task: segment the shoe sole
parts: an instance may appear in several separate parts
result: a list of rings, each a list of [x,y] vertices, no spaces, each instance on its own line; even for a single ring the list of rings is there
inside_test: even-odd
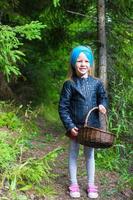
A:
[[[94,193],[90,194],[89,192],[88,197],[94,199],[98,198],[98,194],[96,193]]]
[[[70,192],[70,197],[75,198],[79,198],[80,197],[80,193],[78,192]]]

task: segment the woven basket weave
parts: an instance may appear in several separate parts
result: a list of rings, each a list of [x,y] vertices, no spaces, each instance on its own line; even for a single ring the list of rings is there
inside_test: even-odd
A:
[[[108,148],[112,146],[114,141],[115,136],[114,134],[107,131],[102,130],[102,129],[91,127],[90,127],[87,125],[88,119],[92,111],[95,111],[93,110],[98,109],[98,107],[95,107],[91,109],[88,113],[86,117],[84,127],[81,127],[79,130],[77,138],[78,143],[79,143],[86,146],[97,148]],[[107,124],[107,119],[106,122]]]

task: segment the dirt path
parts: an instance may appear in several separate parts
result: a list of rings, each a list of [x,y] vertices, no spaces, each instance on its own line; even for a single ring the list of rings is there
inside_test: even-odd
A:
[[[69,197],[68,188],[69,183],[68,174],[68,170],[67,166],[68,166],[67,160],[68,154],[68,147],[69,139],[58,131],[56,131],[53,129],[44,128],[44,126],[40,120],[38,125],[42,128],[41,134],[38,139],[38,141],[33,141],[32,143],[34,147],[30,152],[30,156],[35,156],[40,157],[58,147],[63,147],[64,149],[63,153],[59,155],[55,163],[55,165],[53,171],[56,174],[58,174],[58,177],[53,181],[52,186],[54,187],[57,194],[53,196],[48,196],[44,198],[33,198],[33,200],[68,200],[73,199]],[[98,185],[99,189],[99,196],[96,200],[130,200],[131,198],[130,191],[126,192],[127,191],[121,192],[118,189],[118,182],[119,178],[117,173],[115,172],[110,172],[98,170],[96,168],[96,185]],[[86,175],[85,164],[83,155],[80,155],[78,161],[78,174],[80,174],[80,176],[78,176],[79,183],[81,190],[81,197],[77,199],[83,200],[88,199],[86,192],[86,182],[87,178]],[[80,154],[82,154],[82,146],[81,149]]]

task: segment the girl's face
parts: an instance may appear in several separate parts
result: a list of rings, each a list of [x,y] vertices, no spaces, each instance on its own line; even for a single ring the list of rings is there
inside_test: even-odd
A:
[[[88,73],[90,70],[91,69],[90,64],[88,59],[84,53],[80,53],[78,58],[77,59],[75,67],[76,67],[76,72],[77,76],[82,77],[88,77]]]

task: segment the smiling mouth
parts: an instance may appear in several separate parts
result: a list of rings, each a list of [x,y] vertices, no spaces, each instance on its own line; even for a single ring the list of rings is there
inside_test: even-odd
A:
[[[81,70],[86,70],[88,68],[78,68]]]

